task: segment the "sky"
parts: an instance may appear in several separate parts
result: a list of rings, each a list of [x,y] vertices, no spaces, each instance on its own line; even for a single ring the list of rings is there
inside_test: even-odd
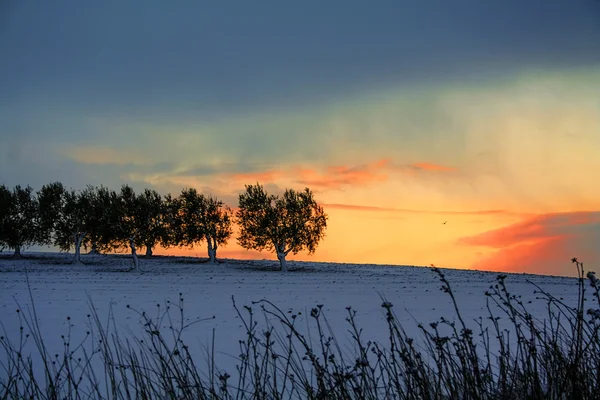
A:
[[[337,262],[419,265],[573,276],[576,272],[569,259],[577,257],[592,269],[600,263],[600,4],[597,0],[458,0],[302,1],[129,1],[105,0],[101,2],[5,0],[0,2],[0,185],[28,184],[36,188],[54,180],[79,190],[89,183],[117,189],[123,184],[177,194],[185,187],[194,187],[235,207],[245,184],[261,183],[271,192],[309,187],[329,215],[327,236],[313,256],[298,254],[294,259]],[[275,258],[241,249],[233,240],[220,253],[221,257]],[[204,255],[202,246],[186,253]],[[171,249],[165,253],[180,254],[185,250]]]

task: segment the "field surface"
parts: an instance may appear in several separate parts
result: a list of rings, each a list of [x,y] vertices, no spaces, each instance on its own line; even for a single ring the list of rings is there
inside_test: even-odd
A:
[[[128,271],[131,261],[125,256],[84,256],[85,265],[75,266],[68,265],[70,255],[35,254],[34,258],[16,261],[0,257],[0,320],[5,336],[17,339],[20,325],[18,309],[31,310],[30,292],[33,299],[40,327],[51,352],[62,352],[62,335],[67,335],[70,328],[73,340],[81,339],[89,327],[90,299],[103,322],[107,320],[111,309],[115,327],[126,336],[141,333],[141,317],[135,310],[156,316],[165,310],[168,301],[178,303],[180,292],[183,298],[185,323],[203,319],[186,329],[185,338],[200,367],[208,365],[208,353],[214,345],[216,366],[233,374],[238,361],[239,342],[245,335],[244,325],[233,306],[232,297],[245,316],[244,305],[253,307],[259,326],[264,326],[265,317],[254,302],[267,299],[286,313],[299,313],[299,326],[306,328],[308,334],[314,334],[309,322],[310,309],[321,305],[331,327],[342,347],[352,352],[346,319],[348,305],[357,311],[356,317],[366,339],[386,343],[387,333],[382,306],[382,295],[391,303],[406,331],[419,337],[417,322],[428,324],[442,317],[454,320],[454,311],[448,295],[439,290],[439,280],[430,268],[420,267],[290,262],[290,273],[284,274],[278,271],[276,263],[271,261],[241,261],[227,260],[217,265],[211,265],[192,258],[158,257],[140,260],[143,273]],[[484,292],[495,283],[496,273],[460,270],[444,270],[453,290],[466,322],[476,328],[475,319],[487,316]],[[537,299],[531,281],[570,304],[577,296],[576,280],[572,278],[513,274],[506,279],[510,291],[520,295],[534,315],[544,318],[546,303]],[[163,320],[163,328],[168,328],[169,320]]]

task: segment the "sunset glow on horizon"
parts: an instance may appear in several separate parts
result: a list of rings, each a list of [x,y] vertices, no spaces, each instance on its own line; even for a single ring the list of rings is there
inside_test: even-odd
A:
[[[218,197],[233,208],[245,184],[261,183],[270,193],[309,187],[329,216],[327,234],[314,255],[298,254],[290,259],[329,262],[416,265],[558,275],[576,275],[570,259],[577,256],[592,270],[600,264],[600,50],[600,5],[593,1],[566,3],[558,0],[488,4],[459,0],[451,7],[440,0],[427,5],[401,1],[375,9],[359,1],[344,2],[345,6],[308,2],[303,7],[287,5],[254,6],[240,2],[234,10],[224,6],[191,4],[176,11],[158,1],[124,5],[111,1],[90,6],[59,1],[53,5],[10,2],[0,33],[0,48],[6,56],[0,86],[5,88],[0,109],[0,184],[41,186],[56,179],[77,190],[89,184],[117,189],[123,184],[178,195],[187,186]],[[217,257],[275,259],[274,254],[249,252],[238,246],[234,236]],[[160,249],[155,254],[206,256],[205,247]],[[516,14],[526,29],[513,23]]]

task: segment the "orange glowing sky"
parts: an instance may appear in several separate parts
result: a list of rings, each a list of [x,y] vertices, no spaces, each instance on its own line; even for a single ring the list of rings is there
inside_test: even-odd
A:
[[[313,1],[304,2],[302,10],[288,3],[266,8],[239,1],[235,12],[219,4],[165,10],[160,1],[146,1],[144,6],[107,1],[93,7],[63,2],[35,8],[16,1],[8,10],[0,47],[7,60],[0,81],[7,99],[0,108],[0,183],[41,185],[57,179],[74,188],[103,184],[117,190],[122,183],[177,195],[185,186],[218,196],[234,208],[244,184],[259,182],[276,194],[287,188],[311,188],[329,215],[328,235],[312,257],[300,253],[292,259],[336,262],[404,264],[565,275],[576,273],[568,259],[578,257],[593,269],[600,261],[600,51],[599,7],[597,2],[473,2],[465,0],[412,3],[402,0],[375,8],[357,0],[347,0],[343,6]],[[239,258],[273,258],[272,254],[243,251],[233,240],[218,255]],[[169,248],[158,253],[205,255],[205,247],[190,250]]]
[[[330,149],[330,161],[264,163],[253,172],[219,172],[202,175],[189,173],[186,167],[166,173],[130,175],[123,178],[174,191],[179,187],[191,186],[222,195],[235,207],[236,196],[246,183],[260,182],[275,192],[287,187],[313,189],[329,216],[329,227],[326,239],[312,258],[301,254],[294,259],[343,262],[424,265],[434,264],[446,267],[568,275],[575,273],[568,259],[576,256],[592,265],[600,260],[600,191],[594,182],[600,170],[600,159],[595,155],[600,146],[600,125],[600,95],[589,90],[587,83],[600,78],[600,69],[556,74],[529,73],[486,87],[444,87],[427,93],[435,107],[416,110],[408,104],[418,93],[386,92],[377,100],[367,95],[358,108],[345,104],[318,125],[311,121],[313,130],[322,130],[322,145]],[[374,140],[363,152],[363,144],[337,138],[357,126],[366,127],[364,133]],[[267,258],[271,255],[247,252],[233,243],[221,252],[222,256]],[[400,134],[395,138],[393,132],[419,131],[412,118],[429,118],[433,125],[408,140]],[[264,116],[252,121],[260,129],[271,124],[286,124],[285,119]],[[216,172],[235,161],[226,157],[212,161]],[[296,117],[296,130],[301,131],[300,118]],[[216,125],[205,129],[234,129]],[[170,249],[166,254],[178,254],[182,250]],[[452,125],[446,125],[448,115],[452,115]],[[204,248],[190,252],[202,254]],[[424,114],[411,117],[415,111]]]

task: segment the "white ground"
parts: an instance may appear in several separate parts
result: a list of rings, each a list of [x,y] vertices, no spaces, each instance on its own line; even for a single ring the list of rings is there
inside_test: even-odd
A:
[[[184,296],[186,318],[216,317],[191,326],[186,336],[188,343],[201,362],[205,360],[205,347],[210,345],[214,327],[217,362],[220,367],[233,372],[239,352],[238,340],[243,339],[245,332],[232,306],[232,295],[240,307],[261,299],[268,299],[285,311],[292,310],[308,316],[311,308],[321,303],[339,341],[348,340],[345,307],[351,306],[358,311],[357,318],[364,331],[364,338],[385,342],[387,336],[380,295],[385,296],[405,325],[406,330],[419,336],[413,318],[427,324],[444,316],[450,319],[454,316],[448,296],[439,290],[439,281],[430,268],[416,267],[289,262],[290,273],[284,274],[278,271],[276,261],[230,261],[214,266],[189,258],[159,257],[140,260],[144,273],[125,272],[132,260],[123,256],[83,256],[87,266],[68,266],[71,255],[35,254],[39,259],[15,261],[0,258],[0,321],[9,337],[17,337],[19,328],[15,300],[25,309],[31,306],[27,283],[28,278],[41,328],[49,345],[56,348],[50,351],[63,352],[60,336],[68,332],[67,316],[71,318],[75,337],[85,331],[89,309],[86,298],[88,294],[102,318],[106,319],[111,303],[119,328],[128,327],[136,332],[140,330],[139,319],[126,305],[156,315],[158,302],[163,306],[167,300],[177,302],[180,292]],[[495,282],[496,273],[458,270],[445,270],[466,319],[471,322],[480,316],[486,317],[484,292]],[[577,295],[576,279],[515,274],[506,279],[511,292],[522,294],[525,301],[532,300],[531,308],[543,318],[545,302],[535,300],[534,289],[526,280],[531,280],[570,303]]]

